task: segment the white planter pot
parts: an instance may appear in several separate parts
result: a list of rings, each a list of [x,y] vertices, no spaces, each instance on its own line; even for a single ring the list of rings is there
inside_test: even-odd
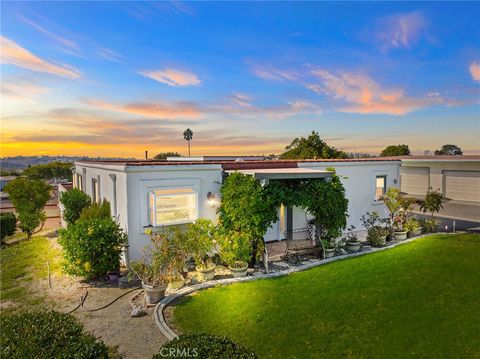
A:
[[[407,239],[407,231],[395,231],[394,234],[396,240],[403,240]]]
[[[410,231],[410,235],[413,237],[421,235],[422,231],[421,229],[416,229],[418,230]]]
[[[325,250],[325,258],[332,258],[335,254],[335,249],[327,248]]]
[[[246,263],[244,267],[229,267],[230,271],[231,270],[233,277],[244,277],[247,275],[248,265]]]
[[[215,273],[216,265],[212,265],[212,266],[205,269],[203,268],[196,267],[197,272],[199,275],[199,279],[203,281],[213,280],[215,276]]]
[[[358,242],[347,242],[346,244],[348,252],[356,252],[360,250],[360,248],[361,244]]]
[[[158,303],[161,299],[165,297],[165,293],[167,286],[168,285],[155,286],[155,287],[147,285],[146,284],[142,282],[142,286],[144,290],[145,294],[145,298],[147,305],[152,305]]]

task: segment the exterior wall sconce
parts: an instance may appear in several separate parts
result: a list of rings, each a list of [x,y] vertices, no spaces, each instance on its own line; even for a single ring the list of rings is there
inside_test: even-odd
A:
[[[216,204],[216,199],[215,195],[211,192],[208,192],[207,195],[208,204],[212,207]]]

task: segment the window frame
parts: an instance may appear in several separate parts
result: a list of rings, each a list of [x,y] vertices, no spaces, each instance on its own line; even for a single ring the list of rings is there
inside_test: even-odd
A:
[[[149,225],[155,227],[178,225],[193,223],[199,218],[199,193],[195,188],[186,186],[180,187],[167,187],[149,188],[147,195],[147,205],[148,209],[147,213]],[[195,211],[193,219],[184,220],[170,221],[167,223],[157,223],[157,217],[156,206],[158,197],[162,197],[162,195],[156,194],[155,191],[162,191],[164,190],[169,190],[173,191],[190,190],[192,193],[174,193],[163,196],[167,197],[171,197],[189,195],[194,195],[194,207]],[[153,196],[153,207],[152,207],[150,198]]]
[[[381,201],[381,196],[379,197],[377,197],[377,189],[381,187],[377,187],[377,181],[379,178],[383,178],[384,182],[383,188],[382,191],[382,195],[384,195],[386,193],[387,189],[387,175],[376,175],[375,179],[375,183],[374,198],[375,202],[377,202]]]

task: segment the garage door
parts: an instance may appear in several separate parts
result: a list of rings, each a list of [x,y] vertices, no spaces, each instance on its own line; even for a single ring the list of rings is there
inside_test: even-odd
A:
[[[400,171],[401,191],[406,193],[420,195],[425,195],[428,189],[429,185],[429,168],[419,167],[401,167]]]
[[[480,171],[444,171],[445,197],[456,200],[480,202]]]

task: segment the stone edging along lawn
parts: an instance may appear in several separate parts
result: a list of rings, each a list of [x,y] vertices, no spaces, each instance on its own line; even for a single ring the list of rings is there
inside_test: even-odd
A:
[[[155,319],[155,321],[161,332],[168,340],[171,340],[178,337],[178,336],[168,325],[164,317],[163,312],[172,302],[184,296],[200,290],[222,285],[226,285],[234,283],[251,281],[261,279],[279,277],[302,271],[336,261],[377,252],[392,248],[433,234],[425,234],[420,236],[415,237],[399,242],[384,247],[376,248],[372,247],[369,251],[357,252],[338,256],[310,263],[295,267],[291,267],[282,271],[281,271],[238,278],[232,278],[209,281],[197,284],[183,288],[163,298],[156,306],[153,314]],[[453,233],[434,233],[437,234],[447,234],[451,235]]]

